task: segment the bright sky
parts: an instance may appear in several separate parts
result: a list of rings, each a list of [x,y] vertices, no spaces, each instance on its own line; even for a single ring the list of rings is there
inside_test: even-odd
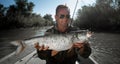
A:
[[[71,12],[71,16],[72,16],[75,6],[77,0],[27,0],[33,2],[35,5],[33,12],[41,15],[42,16],[44,16],[46,14],[51,14],[54,19],[55,11],[56,7],[60,4],[65,4],[69,7]],[[77,13],[77,10],[81,8],[81,6],[86,5],[93,5],[91,4],[95,3],[96,0],[78,0],[78,5],[76,11]],[[14,4],[14,0],[0,0],[1,5],[2,4],[6,7],[7,7],[12,4]]]

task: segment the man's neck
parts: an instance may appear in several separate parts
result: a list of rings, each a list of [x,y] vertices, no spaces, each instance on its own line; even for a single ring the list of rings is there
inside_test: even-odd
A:
[[[58,26],[56,27],[58,31],[59,30],[61,32],[67,32],[65,31],[69,28],[67,27]]]

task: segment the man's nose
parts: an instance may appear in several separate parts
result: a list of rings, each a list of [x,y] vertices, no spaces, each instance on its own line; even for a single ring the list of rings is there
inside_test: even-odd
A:
[[[63,20],[66,22],[68,22],[68,18],[64,17]]]

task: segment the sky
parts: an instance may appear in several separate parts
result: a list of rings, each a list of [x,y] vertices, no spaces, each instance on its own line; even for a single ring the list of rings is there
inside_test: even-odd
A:
[[[54,19],[55,11],[56,7],[60,4],[66,4],[70,9],[71,14],[70,12],[71,16],[72,16],[75,6],[77,0],[28,0],[28,2],[33,2],[35,5],[33,11],[33,13],[36,13],[42,15],[40,16],[44,16],[46,14],[51,14]],[[75,14],[76,15],[78,9],[81,9],[82,6],[87,5],[91,5],[95,4],[95,1],[97,0],[78,0],[78,4],[76,9]],[[15,0],[0,0],[0,4],[2,4],[6,7],[9,7],[9,5],[15,4],[14,1]]]

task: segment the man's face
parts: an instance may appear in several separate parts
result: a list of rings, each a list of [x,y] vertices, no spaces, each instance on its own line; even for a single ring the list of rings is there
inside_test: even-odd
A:
[[[68,27],[68,24],[70,19],[69,10],[66,8],[62,8],[58,10],[58,12],[55,17],[56,21],[59,26]]]

